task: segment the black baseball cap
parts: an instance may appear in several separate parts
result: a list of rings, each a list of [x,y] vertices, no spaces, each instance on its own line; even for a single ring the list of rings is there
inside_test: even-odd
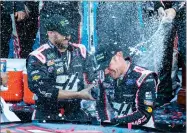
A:
[[[64,17],[60,15],[54,14],[53,16],[49,17],[47,17],[43,18],[42,24],[44,27],[46,31],[55,31],[65,36],[71,35],[72,37],[75,33],[75,31],[72,27],[68,20]]]
[[[103,69],[102,70],[106,69],[109,65],[110,62],[112,58],[117,52],[122,51],[122,49],[118,46],[114,45],[110,45],[105,47],[99,48],[97,49],[95,54],[95,58],[98,65],[99,65],[99,69]]]

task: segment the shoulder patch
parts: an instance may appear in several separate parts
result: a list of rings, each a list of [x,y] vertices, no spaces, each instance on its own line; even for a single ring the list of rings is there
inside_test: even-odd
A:
[[[144,81],[146,77],[152,73],[154,73],[152,71],[148,70],[145,69],[140,67],[136,66],[133,70],[137,72],[141,73],[141,75],[136,81],[138,87],[142,86],[141,85]]]
[[[75,47],[80,49],[81,54],[83,58],[86,58],[86,48],[83,44],[79,44],[73,43],[71,45]]]
[[[138,66],[135,66],[135,68],[133,70],[140,73],[145,70],[147,70],[143,68]]]
[[[39,48],[29,54],[35,56],[36,58],[40,60],[43,64],[46,63],[46,57],[42,54],[42,50],[43,51],[51,47],[47,44],[45,44],[39,47]]]

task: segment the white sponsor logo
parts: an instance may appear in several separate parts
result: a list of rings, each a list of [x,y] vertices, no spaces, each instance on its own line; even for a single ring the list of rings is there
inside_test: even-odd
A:
[[[32,75],[37,74],[35,73],[39,73],[39,70],[34,70],[36,71],[32,71],[31,74]]]
[[[61,67],[57,69],[57,74],[63,73],[64,71],[63,67]]]
[[[54,62],[58,62],[62,61],[62,59],[55,59]]]
[[[56,81],[56,83],[65,83],[66,81],[69,77],[66,75],[60,75],[62,76],[57,76]]]
[[[41,85],[45,84],[44,83],[42,80],[38,83]]]
[[[73,67],[82,67],[82,65],[80,64],[76,64],[78,65],[74,65]]]
[[[127,94],[123,94],[123,96],[128,97],[132,97],[133,95],[134,94],[129,95]]]
[[[152,99],[152,92],[146,92],[145,94],[145,98],[148,99]]]
[[[142,123],[148,119],[145,117],[145,114],[143,117],[133,122],[132,121],[132,125],[138,125]]]
[[[60,63],[56,63],[55,66],[63,66],[63,63],[61,61]]]
[[[147,79],[146,82],[151,82],[155,80],[152,79]]]
[[[146,105],[153,106],[153,101],[148,100],[144,100],[144,104]]]

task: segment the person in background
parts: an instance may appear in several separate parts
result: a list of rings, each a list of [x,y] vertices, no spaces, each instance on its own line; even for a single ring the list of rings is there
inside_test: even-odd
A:
[[[185,28],[186,30],[186,7],[185,9],[186,5],[186,2],[185,1],[181,1],[175,2],[177,1],[174,1],[170,2],[165,2],[165,5],[164,5],[160,7],[159,7],[158,11],[160,16],[163,17],[165,16],[165,19],[174,20],[175,20],[175,27],[177,31],[179,39],[179,50],[184,62],[186,62],[186,53],[185,49],[186,49],[185,41],[186,43],[185,39],[186,39],[185,35],[186,31]]]
[[[160,85],[159,86],[157,101],[157,105],[160,106],[171,101],[174,96],[174,91],[172,87],[171,70],[172,72],[172,61],[173,53],[174,39],[176,35],[176,31],[177,31],[178,39],[179,40],[178,45],[179,52],[180,52],[184,60],[186,60],[185,53],[186,46],[185,42],[186,24],[185,19],[186,21],[186,16],[185,2],[179,1],[181,2],[171,1],[173,2],[166,1],[162,2],[155,2],[157,3],[155,9],[158,9],[158,13],[161,19],[165,19],[163,20],[172,22],[172,29],[167,38],[165,39],[164,44],[165,49],[164,53],[163,66],[161,70],[159,72]]]
[[[26,10],[25,9],[24,2],[20,1],[1,1],[1,58],[8,58],[9,49],[9,45],[8,44],[12,31],[12,22],[10,14],[14,14],[16,22],[17,21],[23,21],[27,16],[28,15]]]
[[[33,51],[32,48],[38,28],[38,24],[39,8],[39,1],[24,1],[24,3],[26,10],[28,13],[28,15],[24,21],[17,21],[16,24],[16,30],[18,35],[20,46],[20,55],[18,55],[22,58],[27,58],[28,54]]]

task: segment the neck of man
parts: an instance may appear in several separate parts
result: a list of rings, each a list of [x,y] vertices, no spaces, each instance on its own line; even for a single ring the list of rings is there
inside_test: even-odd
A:
[[[67,49],[68,48],[58,46],[58,44],[56,44],[54,40],[49,38],[49,41],[55,46],[56,46],[60,53],[61,52],[65,52]]]
[[[121,77],[124,77],[126,74],[130,66],[130,62],[126,60],[123,60],[122,71]]]

